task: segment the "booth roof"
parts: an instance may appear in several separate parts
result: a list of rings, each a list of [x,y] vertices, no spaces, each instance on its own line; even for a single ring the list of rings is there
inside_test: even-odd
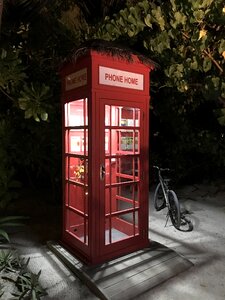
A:
[[[93,50],[97,52],[111,56],[115,56],[128,61],[132,63],[133,59],[132,55],[136,55],[141,63],[142,63],[153,69],[159,68],[159,65],[148,57],[125,46],[115,42],[111,42],[102,40],[96,40],[98,39],[94,40],[90,40],[86,42],[78,48],[72,51],[71,55],[69,55],[64,63],[68,63],[70,61],[76,62],[76,60],[80,57],[85,55],[88,51]]]

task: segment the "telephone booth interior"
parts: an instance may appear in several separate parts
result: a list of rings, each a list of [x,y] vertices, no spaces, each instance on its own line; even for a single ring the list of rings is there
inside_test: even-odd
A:
[[[130,58],[97,51],[89,48],[74,61],[65,63],[61,71],[62,87],[63,122],[63,222],[62,243],[66,246],[80,259],[89,264],[101,263],[143,248],[149,246],[148,231],[148,159],[149,149],[148,145],[149,111],[149,73],[154,65],[142,63],[137,55],[131,54]]]

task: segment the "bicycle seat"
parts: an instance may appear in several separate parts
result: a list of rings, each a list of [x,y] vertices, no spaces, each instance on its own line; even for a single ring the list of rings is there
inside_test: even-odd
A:
[[[170,170],[169,168],[160,168],[161,172],[167,171],[171,171]]]
[[[172,180],[169,178],[164,178],[164,182],[167,183],[168,183]]]

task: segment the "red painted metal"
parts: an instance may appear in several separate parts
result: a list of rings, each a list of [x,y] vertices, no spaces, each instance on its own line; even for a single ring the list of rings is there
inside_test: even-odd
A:
[[[62,124],[63,130],[63,222],[62,243],[72,250],[80,259],[89,264],[101,263],[114,258],[143,248],[149,245],[148,232],[148,189],[149,185],[148,170],[149,136],[149,73],[152,67],[142,64],[134,54],[132,62],[124,59],[90,50],[85,55],[77,59],[76,63],[69,62],[61,69],[63,116]]]

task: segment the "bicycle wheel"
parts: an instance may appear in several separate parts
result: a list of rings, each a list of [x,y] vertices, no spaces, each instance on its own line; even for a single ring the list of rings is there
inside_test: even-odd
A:
[[[170,204],[169,211],[169,215],[172,223],[175,228],[179,229],[181,224],[181,220],[180,205],[177,197],[175,192],[173,190],[169,190],[168,194],[169,206]]]
[[[157,212],[158,211],[162,209],[165,208],[166,204],[166,203],[163,193],[162,188],[160,183],[159,183],[156,188],[155,190],[154,197],[154,206]]]
[[[193,230],[193,225],[192,221],[187,218],[181,213],[181,224],[179,230],[181,231],[188,232]]]

